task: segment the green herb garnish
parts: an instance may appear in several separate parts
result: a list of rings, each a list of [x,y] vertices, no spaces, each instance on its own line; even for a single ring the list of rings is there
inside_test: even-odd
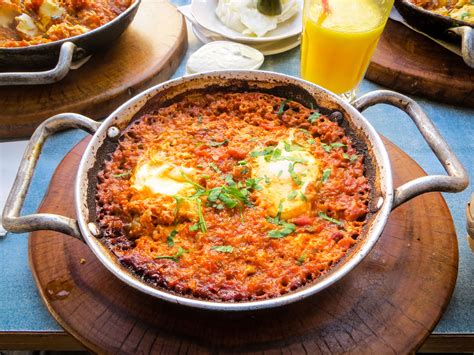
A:
[[[281,215],[283,207],[283,203],[284,202],[280,201],[277,214],[275,217],[268,217],[266,218],[268,222],[282,227],[281,229],[272,230],[268,234],[271,239],[279,239],[283,238],[292,233],[296,230],[296,226],[294,224],[281,221]]]
[[[231,246],[226,245],[224,246],[215,246],[211,247],[211,250],[214,250],[218,252],[225,253],[232,253],[234,248]]]
[[[285,106],[288,105],[286,104],[292,100],[290,100],[286,99],[282,101],[280,105],[279,109],[277,113],[278,118],[281,118],[284,112]]]
[[[228,139],[223,140],[225,141],[219,142],[212,140],[209,142],[209,146],[213,147],[217,147],[221,146],[226,145],[230,142],[229,141]]]
[[[300,193],[300,197],[302,201],[307,201],[307,199],[306,195],[302,192],[300,190],[299,195]]]
[[[213,171],[214,170],[217,173],[221,174],[222,172],[217,166],[216,164],[211,162],[210,164],[209,162],[209,165]]]
[[[331,174],[331,169],[329,168],[330,169],[325,169],[323,172],[322,178],[322,182],[323,184],[326,183],[329,178]]]
[[[297,259],[296,264],[300,266],[304,263],[304,262],[306,258],[306,254],[304,253]]]
[[[295,184],[299,186],[303,184],[302,180],[300,178],[297,173],[296,173],[294,169],[296,163],[290,163],[288,167],[288,171]]]
[[[340,148],[348,146],[344,144],[339,142],[337,142],[328,144],[322,143],[322,145],[323,148],[326,152],[330,152],[333,148]]]
[[[168,246],[172,247],[173,245],[174,247],[174,238],[178,233],[178,231],[176,230],[174,230],[170,232],[167,238],[167,242]]]
[[[242,166],[247,165],[248,162],[245,160],[241,160],[237,162],[237,165]]]
[[[314,113],[310,115],[307,119],[312,125],[321,115],[319,112],[314,112]]]
[[[338,225],[341,226],[343,226],[343,222],[340,221],[336,219],[329,217],[326,213],[322,212],[319,212],[318,215],[321,218]]]
[[[355,154],[351,156],[350,157],[347,153],[343,153],[343,155],[344,159],[349,160],[351,162],[353,162],[358,159],[359,156],[356,154]]]
[[[285,141],[283,142],[285,151],[289,152],[294,151],[302,151],[303,149],[300,145],[296,144],[291,144]]]
[[[112,174],[112,177],[116,178],[120,178],[129,176],[131,175],[131,171],[130,170],[123,173],[119,174]]]
[[[173,262],[178,262],[180,257],[184,254],[182,253],[189,252],[181,247],[179,247],[177,253],[171,256],[163,255],[165,256],[156,256],[155,259],[167,259],[175,261]]]
[[[204,116],[200,115],[198,117],[198,123],[201,124],[202,124],[203,117]]]
[[[315,143],[315,140],[313,139],[308,139],[307,141],[308,145],[309,143],[310,145]]]
[[[282,229],[270,231],[268,234],[271,239],[279,239],[283,238],[292,233],[296,230],[296,226],[294,224],[290,223],[281,223]]]
[[[297,191],[293,191],[289,193],[287,197],[288,200],[292,200],[296,198],[298,194],[298,192]]]

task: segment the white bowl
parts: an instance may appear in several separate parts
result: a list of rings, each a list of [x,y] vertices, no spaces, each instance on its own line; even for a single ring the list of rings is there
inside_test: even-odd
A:
[[[245,43],[249,46],[258,50],[265,56],[279,54],[290,50],[295,48],[300,45],[300,37],[299,35],[291,37],[278,41],[273,42],[253,43]],[[226,40],[226,38],[214,33],[207,30],[203,28],[197,24],[192,24],[192,30],[194,34],[198,40],[205,44],[209,43],[213,41],[221,41]]]
[[[192,14],[201,27],[216,33],[228,39],[242,43],[259,43],[276,41],[299,35],[302,29],[302,14],[303,0],[297,0],[299,10],[297,14],[288,20],[279,24],[276,29],[268,32],[262,37],[247,36],[228,27],[221,22],[215,13],[218,4],[218,0],[193,0],[191,10],[192,8]]]

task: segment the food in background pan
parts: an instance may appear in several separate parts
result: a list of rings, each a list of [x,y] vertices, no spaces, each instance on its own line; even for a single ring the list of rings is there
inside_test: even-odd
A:
[[[51,42],[83,34],[107,23],[125,11],[134,0],[0,0],[0,47],[21,47]]]
[[[299,103],[264,93],[235,93],[192,94],[168,106],[143,114],[126,129],[98,175],[96,198],[98,222],[104,243],[124,265],[152,284],[179,293],[209,300],[240,301],[274,298],[307,284],[329,271],[356,242],[366,223],[370,190],[370,185],[365,173],[364,154],[357,151],[344,129],[328,117]]]
[[[441,15],[449,17],[458,20],[474,24],[474,0],[410,0],[410,2],[425,9]]]

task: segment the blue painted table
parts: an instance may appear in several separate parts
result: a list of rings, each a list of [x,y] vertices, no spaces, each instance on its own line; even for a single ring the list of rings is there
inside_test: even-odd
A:
[[[50,315],[42,302],[35,285],[28,264],[28,234],[14,235],[10,234],[0,240],[0,258],[2,266],[2,274],[0,284],[0,348],[29,348],[72,349],[80,347],[73,340],[66,337],[61,328]],[[459,349],[463,346],[472,352],[474,345],[474,280],[472,276],[474,269],[474,256],[468,245],[465,224],[464,208],[472,192],[472,186],[462,193],[444,195],[453,217],[458,237],[460,258],[458,279],[450,305],[425,346],[425,350],[447,349]],[[445,174],[441,166],[410,120],[400,111],[388,106],[380,105],[366,111],[365,115],[377,130],[408,153],[429,174]],[[470,174],[474,177],[474,110],[441,104],[415,97],[442,133]],[[55,168],[67,152],[86,135],[80,131],[74,130],[56,135],[46,143],[26,201],[23,213],[31,213],[35,211],[43,197]],[[267,57],[262,69],[299,76],[299,47],[286,53]],[[183,61],[173,77],[178,77],[184,74],[184,64],[191,53],[201,45],[190,33],[189,40],[189,48]],[[366,80],[361,85],[360,94],[382,88]],[[182,0],[174,3],[181,5],[188,1]]]

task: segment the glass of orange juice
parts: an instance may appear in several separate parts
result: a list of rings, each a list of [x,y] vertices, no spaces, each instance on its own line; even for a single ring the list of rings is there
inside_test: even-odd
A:
[[[301,75],[303,79],[310,81],[340,95],[350,102],[355,96],[356,90],[364,75],[390,13],[394,0],[305,0],[303,15],[303,23],[301,57]]]

